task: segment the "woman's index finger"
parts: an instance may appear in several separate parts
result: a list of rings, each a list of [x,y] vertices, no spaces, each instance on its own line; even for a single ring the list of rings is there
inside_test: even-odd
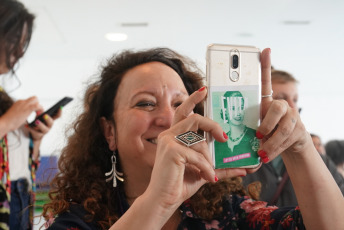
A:
[[[262,75],[261,73],[262,81],[262,91],[261,89],[262,95],[262,114],[264,118],[264,116],[266,112],[268,107],[273,100],[272,95],[271,73],[271,52],[270,48],[267,48],[262,51],[261,56],[261,67]]]

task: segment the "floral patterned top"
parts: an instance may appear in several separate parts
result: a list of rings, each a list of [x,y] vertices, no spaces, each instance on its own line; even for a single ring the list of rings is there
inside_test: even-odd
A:
[[[294,229],[301,230],[305,229],[300,211],[298,207],[294,208],[289,207],[283,208],[279,208],[275,206],[267,206],[267,203],[262,201],[254,201],[246,197],[240,197],[236,195],[232,195],[223,200],[223,213],[220,217],[210,221],[206,221],[198,217],[193,211],[188,201],[184,202],[180,208],[182,215],[182,220],[178,227],[178,230],[236,230],[240,229],[255,230],[267,230],[274,229],[278,230],[287,229]],[[61,214],[55,218],[51,218],[45,225],[46,228],[50,230],[92,230],[101,229],[95,222],[87,223],[82,219],[86,212],[80,205],[71,205],[70,210],[67,212]]]

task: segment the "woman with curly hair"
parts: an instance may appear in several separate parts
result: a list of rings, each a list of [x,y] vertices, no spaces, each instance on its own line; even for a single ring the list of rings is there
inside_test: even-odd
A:
[[[175,138],[189,131],[185,136],[188,140],[200,138],[196,132],[209,132],[217,141],[224,142],[228,139],[219,124],[201,115],[203,111],[202,102],[207,94],[207,89],[203,86],[201,73],[191,61],[169,49],[157,48],[138,52],[126,51],[112,57],[104,67],[99,80],[91,85],[85,100],[85,111],[79,116],[74,125],[74,131],[69,137],[67,145],[62,151],[58,165],[60,171],[52,181],[50,195],[51,201],[44,206],[43,214],[48,229],[236,229],[305,229],[344,229],[341,214],[344,210],[344,199],[323,163],[300,119],[298,112],[282,101],[275,101],[270,97],[264,97],[262,101],[263,120],[258,130],[260,137],[264,136],[261,143],[259,154],[267,163],[283,151],[283,157],[298,196],[300,207],[288,208],[267,207],[265,202],[251,200],[242,185],[240,177],[258,169],[214,169],[207,144],[201,137],[197,143],[188,147]],[[270,58],[270,49],[265,49],[262,53],[262,94],[267,95],[271,93]],[[254,185],[248,189],[256,190]]]

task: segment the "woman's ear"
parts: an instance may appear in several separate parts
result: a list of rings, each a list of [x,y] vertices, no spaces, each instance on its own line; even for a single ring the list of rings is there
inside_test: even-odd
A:
[[[104,136],[108,143],[109,147],[109,148],[111,151],[115,151],[117,147],[116,144],[115,128],[113,122],[110,121],[103,117],[100,120],[101,125],[103,133]]]

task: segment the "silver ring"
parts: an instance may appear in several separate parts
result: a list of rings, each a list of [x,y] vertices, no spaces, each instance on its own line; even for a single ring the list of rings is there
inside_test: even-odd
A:
[[[271,90],[271,94],[267,95],[263,95],[260,97],[264,98],[271,97],[273,96],[273,90]]]
[[[184,133],[183,133],[176,136],[175,135],[175,139],[181,142],[187,146],[191,146],[202,141],[205,141],[206,139],[206,138],[200,135],[195,132],[191,131],[189,131]]]

